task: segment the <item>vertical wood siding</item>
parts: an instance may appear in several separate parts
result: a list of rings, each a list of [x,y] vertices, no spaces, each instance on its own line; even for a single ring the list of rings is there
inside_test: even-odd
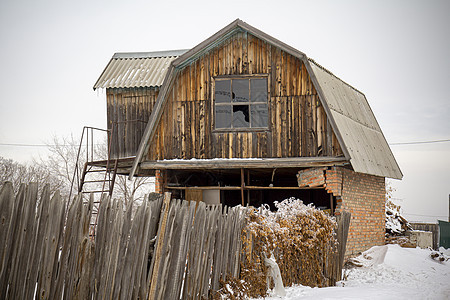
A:
[[[315,89],[304,65],[301,60],[243,31],[232,36],[183,68],[176,77],[168,95],[168,99],[154,138],[150,143],[147,160],[182,158],[180,159],[200,158],[248,158],[332,156],[341,156],[342,152],[332,131]],[[253,74],[269,74],[269,126],[267,130],[231,132],[213,130],[212,78],[221,75],[250,75]]]
[[[124,89],[107,89],[107,119],[108,129],[112,129],[112,139],[111,150],[112,158],[118,158],[134,156],[136,154],[138,147],[157,97],[159,89],[151,88],[128,88]]]

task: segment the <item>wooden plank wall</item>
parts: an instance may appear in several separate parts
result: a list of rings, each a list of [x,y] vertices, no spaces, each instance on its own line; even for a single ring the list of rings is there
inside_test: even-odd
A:
[[[341,156],[342,152],[331,128],[317,94],[305,67],[301,60],[245,32],[241,32],[234,35],[186,66],[177,74],[173,85],[168,93],[168,99],[154,139],[150,144],[147,160],[182,158],[180,159],[201,158],[299,157],[304,156]],[[251,74],[269,74],[269,130],[245,132],[221,132],[213,130],[212,87],[211,81],[214,76],[225,75],[248,75]]]
[[[107,121],[108,129],[113,129],[112,142],[112,158],[120,158],[134,156],[136,153],[147,123],[157,98],[159,92],[159,88],[123,88],[119,89],[107,89]]]

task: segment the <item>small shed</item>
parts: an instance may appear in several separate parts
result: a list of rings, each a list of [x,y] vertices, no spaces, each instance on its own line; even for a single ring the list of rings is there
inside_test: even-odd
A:
[[[269,205],[289,197],[296,197],[334,214],[347,209],[352,215],[346,254],[356,254],[374,245],[384,244],[384,227],[385,177],[401,179],[402,174],[370,107],[364,94],[342,80],[298,50],[237,19],[206,40],[189,50],[137,53],[119,53],[114,55],[93,88],[106,88],[108,115],[108,128],[113,129],[111,151],[120,162],[121,172],[133,176],[156,176],[157,192],[171,191],[177,196],[211,204],[238,205]]]

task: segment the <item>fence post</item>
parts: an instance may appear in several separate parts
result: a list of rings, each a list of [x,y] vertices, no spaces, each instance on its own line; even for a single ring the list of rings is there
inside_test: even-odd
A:
[[[159,267],[161,260],[162,249],[167,222],[170,206],[171,193],[166,191],[164,195],[163,210],[161,220],[161,225],[160,229],[158,233],[157,240],[156,249],[154,257],[154,262],[152,270],[151,280],[149,284],[149,289],[148,300],[152,300],[155,299],[155,294],[157,285],[158,277],[158,273]]]
[[[346,246],[349,228],[351,217],[351,213],[346,211],[341,211],[340,215],[336,216],[337,223],[338,227],[337,230],[338,252],[337,260],[336,277],[336,281],[341,280],[345,254],[346,250]]]

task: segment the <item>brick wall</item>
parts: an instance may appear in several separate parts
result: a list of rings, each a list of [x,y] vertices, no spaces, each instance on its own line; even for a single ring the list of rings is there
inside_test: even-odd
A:
[[[299,186],[300,187],[314,187],[321,186],[325,184],[325,178],[324,173],[326,170],[326,168],[312,168],[300,171],[297,175]]]
[[[347,244],[346,255],[355,255],[373,246],[384,244],[385,226],[385,178],[377,176],[359,173],[353,171],[348,169],[337,167],[330,168],[317,168],[300,171],[298,175],[299,186],[318,186],[321,182],[327,191],[335,196],[337,201],[336,214],[343,210],[351,212],[351,220]]]
[[[163,194],[164,192],[164,182],[163,171],[159,170],[156,170],[155,173],[155,193]]]

